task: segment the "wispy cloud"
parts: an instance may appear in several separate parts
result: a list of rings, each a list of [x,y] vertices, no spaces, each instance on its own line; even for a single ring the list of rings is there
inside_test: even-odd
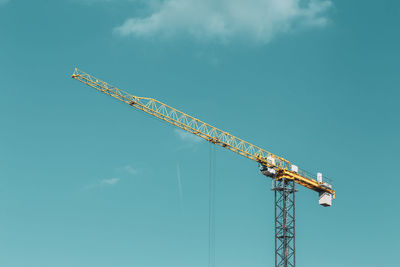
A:
[[[140,172],[138,170],[130,165],[125,165],[124,167],[116,168],[114,171],[119,174],[116,175],[122,177],[122,178],[123,179],[114,177],[105,179],[97,180],[97,182],[84,186],[83,189],[88,189],[100,187],[109,187],[114,186],[129,175],[136,175]]]
[[[192,144],[196,144],[201,142],[202,140],[201,138],[195,135],[180,129],[174,129],[175,134],[179,137],[179,139],[185,142]]]
[[[215,40],[225,42],[240,38],[257,42],[266,43],[279,34],[291,31],[299,27],[321,27],[326,25],[328,21],[326,13],[332,6],[332,2],[328,0],[244,0],[165,0],[160,3],[148,16],[142,17],[133,17],[128,19],[121,25],[114,30],[124,36],[132,35],[140,37],[160,36],[169,37],[181,34],[191,36],[198,40]]]
[[[124,171],[132,175],[136,175],[138,172],[138,170],[129,165],[126,165],[123,169]]]
[[[120,178],[111,178],[109,179],[105,179],[101,180],[100,185],[114,185],[120,181]]]
[[[107,187],[116,185],[120,180],[120,178],[111,178],[107,179],[103,179],[95,183],[90,184],[83,187],[83,189],[87,189],[85,190],[96,188],[103,187]]]

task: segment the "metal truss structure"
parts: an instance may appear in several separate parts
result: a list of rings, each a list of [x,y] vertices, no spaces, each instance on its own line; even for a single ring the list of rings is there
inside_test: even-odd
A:
[[[292,180],[301,185],[318,192],[326,192],[332,194],[333,198],[335,197],[335,191],[317,182],[316,176],[300,169],[296,172],[292,170],[292,164],[287,160],[271,153],[261,148],[210,125],[163,103],[155,99],[146,97],[140,97],[132,95],[105,82],[98,79],[91,75],[76,69],[71,77],[97,90],[113,97],[134,107],[184,130],[196,135],[206,140],[261,164],[267,167],[275,169],[277,173],[283,178]]]
[[[275,179],[273,189],[275,192],[275,267],[295,267],[295,190],[295,184],[293,180],[281,179]]]

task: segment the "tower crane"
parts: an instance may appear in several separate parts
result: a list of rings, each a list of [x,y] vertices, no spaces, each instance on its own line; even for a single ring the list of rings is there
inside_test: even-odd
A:
[[[239,138],[197,119],[153,98],[132,95],[76,68],[71,77],[95,89],[127,104],[134,108],[138,109],[206,140],[258,163],[262,174],[273,179],[273,185],[275,204],[275,267],[295,267],[295,184],[301,185],[318,193],[320,205],[327,207],[332,205],[332,201],[335,197],[335,192],[331,185],[325,181],[321,173],[313,175],[301,169],[287,160]]]

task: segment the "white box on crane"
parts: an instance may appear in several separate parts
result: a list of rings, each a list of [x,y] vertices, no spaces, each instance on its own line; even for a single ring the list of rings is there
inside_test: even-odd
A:
[[[260,165],[260,172],[264,175],[271,177],[275,177],[276,175],[276,170],[275,170],[272,168],[267,167],[262,165],[261,167]]]
[[[318,183],[322,183],[322,173],[317,173],[317,181]]]
[[[331,194],[327,192],[320,192],[319,195],[319,205],[326,207],[331,206],[332,204],[332,194]]]
[[[267,161],[274,165],[276,164],[275,161],[275,159],[273,157],[269,156],[267,157]]]
[[[291,171],[298,173],[298,166],[294,165],[291,165]]]

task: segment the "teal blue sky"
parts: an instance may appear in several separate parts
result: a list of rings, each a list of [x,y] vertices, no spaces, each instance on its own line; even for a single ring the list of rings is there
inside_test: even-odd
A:
[[[400,3],[394,0],[366,1],[225,0],[221,1],[167,0],[162,1],[96,0],[31,1],[15,0],[0,0],[0,119],[0,265],[6,267],[112,267],[208,266],[208,182],[211,144],[176,131],[172,127],[71,79],[72,70],[77,67],[135,95],[153,97],[287,159],[307,170],[321,172],[334,180],[337,197],[332,208],[319,207],[316,193],[301,187],[296,195],[297,235],[297,266],[317,267],[358,266],[397,266],[400,236],[399,191],[399,119]],[[257,164],[233,153],[216,148],[216,266],[243,267],[273,266],[274,258],[273,219],[274,211],[271,181],[259,174]]]

